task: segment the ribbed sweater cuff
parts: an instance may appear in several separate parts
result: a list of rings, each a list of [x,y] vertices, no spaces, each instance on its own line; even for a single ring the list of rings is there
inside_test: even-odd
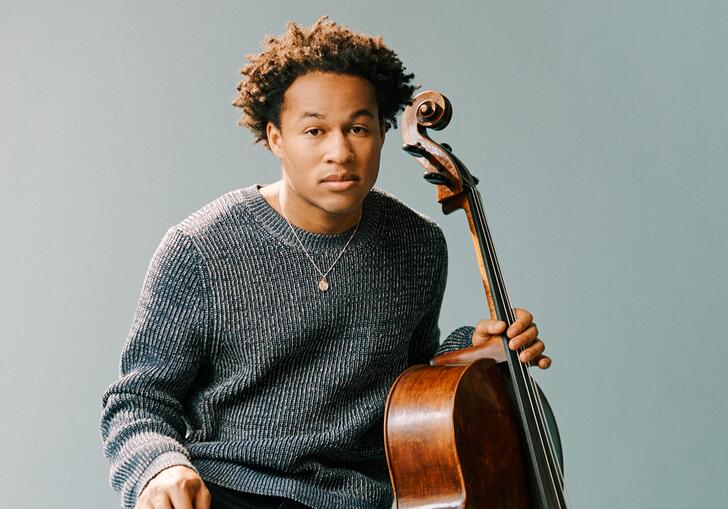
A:
[[[472,346],[472,335],[474,331],[474,326],[462,326],[452,332],[437,350],[436,355],[438,355]]]
[[[198,472],[188,458],[182,453],[174,451],[170,451],[157,456],[146,468],[134,487],[132,494],[132,500],[129,501],[130,505],[125,506],[129,509],[133,509],[140,495],[149,482],[164,469],[174,466],[186,466]]]

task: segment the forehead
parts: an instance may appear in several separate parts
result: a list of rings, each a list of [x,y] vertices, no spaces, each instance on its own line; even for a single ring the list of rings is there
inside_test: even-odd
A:
[[[350,117],[353,113],[369,111],[376,119],[378,112],[375,89],[369,81],[363,78],[349,75],[326,72],[312,72],[299,77],[286,90],[280,115],[290,121],[298,121],[308,117],[323,118],[331,118]]]

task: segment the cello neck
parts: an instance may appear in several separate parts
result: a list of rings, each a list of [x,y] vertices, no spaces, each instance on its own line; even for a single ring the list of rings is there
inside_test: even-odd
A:
[[[515,315],[511,306],[505,286],[485,214],[480,194],[477,188],[468,186],[464,189],[467,204],[464,208],[468,219],[482,280],[485,290],[491,318],[504,321],[509,327],[515,320]]]

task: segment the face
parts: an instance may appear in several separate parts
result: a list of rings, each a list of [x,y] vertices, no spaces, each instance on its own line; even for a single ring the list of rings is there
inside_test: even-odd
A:
[[[332,73],[315,72],[298,77],[285,92],[280,118],[280,129],[269,122],[267,132],[269,146],[282,163],[283,179],[280,199],[284,205],[286,214],[298,216],[298,224],[305,224],[307,218],[320,222],[345,223],[353,217],[358,217],[362,202],[374,184],[378,175],[381,148],[384,141],[384,133],[378,119],[378,109],[374,87],[364,78]]]

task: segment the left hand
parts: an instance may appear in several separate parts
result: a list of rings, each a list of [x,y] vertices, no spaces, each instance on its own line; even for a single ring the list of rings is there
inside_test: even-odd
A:
[[[485,319],[477,322],[472,338],[472,347],[440,355],[434,358],[434,364],[439,364],[471,362],[479,358],[491,358],[499,362],[506,361],[506,354],[503,348],[501,336],[505,329],[505,322],[491,319]],[[516,321],[506,330],[506,335],[509,339],[509,348],[512,350],[525,349],[519,353],[519,359],[524,363],[529,363],[543,369],[549,368],[552,362],[550,358],[543,354],[545,347],[543,341],[538,338],[538,329],[533,320],[533,315],[525,309],[515,308]]]

